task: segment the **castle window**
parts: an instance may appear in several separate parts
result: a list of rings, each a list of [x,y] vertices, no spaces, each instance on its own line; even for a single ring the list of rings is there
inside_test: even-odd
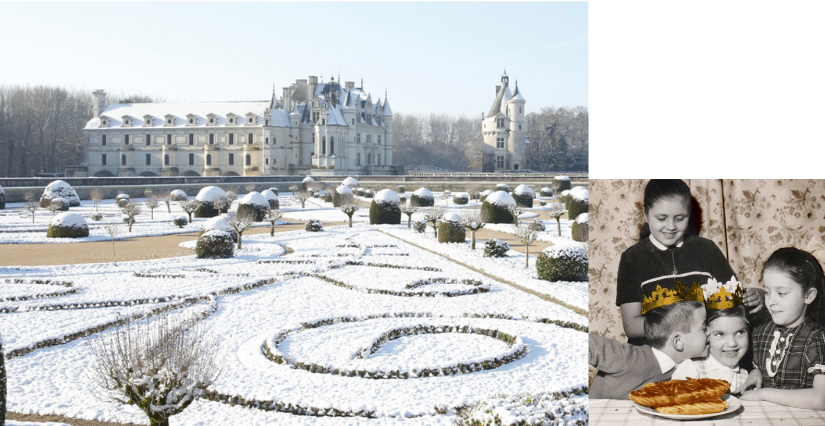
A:
[[[381,163],[381,154],[378,154],[377,157],[377,163],[375,164],[380,165]]]
[[[519,168],[518,164],[514,164],[514,170],[518,170]]]
[[[497,149],[501,149],[505,148],[504,140],[503,136],[502,138],[497,138],[496,141],[496,147]]]
[[[315,141],[315,134],[313,134],[312,137],[312,142],[314,145]]]
[[[126,165],[126,158],[125,154],[122,154],[121,159],[121,165]]]
[[[502,128],[506,126],[504,124],[505,120],[506,119],[502,118],[497,118],[496,121],[496,127],[498,128]]]
[[[330,140],[330,155],[333,155],[334,153],[334,137],[331,137]]]
[[[146,165],[151,165],[151,154],[146,154]]]
[[[362,134],[358,133],[357,132],[356,143],[361,143],[361,135]]]
[[[317,111],[312,113],[312,121],[313,123],[317,123],[320,117],[319,111],[318,113]]]
[[[214,134],[210,133],[209,136],[209,143],[210,145],[214,145]]]
[[[106,135],[102,135],[101,144],[102,146],[106,146]]]
[[[266,165],[269,165],[269,158],[264,159],[266,160]]]
[[[102,154],[102,165],[107,165],[107,156],[106,154]]]
[[[326,141],[325,137],[322,137],[321,146],[321,155],[326,155]]]
[[[249,133],[248,136],[248,144],[253,144],[254,140],[253,134],[251,133]]]
[[[151,136],[147,134],[145,138],[145,141],[147,146],[151,145]]]
[[[267,138],[269,137],[265,138],[265,144],[269,144],[269,138]]]
[[[380,146],[381,142],[381,135],[378,135],[377,138],[377,142]]]
[[[373,164],[371,162],[372,158],[371,153],[368,153],[367,156],[367,165]]]
[[[357,153],[356,158],[356,166],[360,166],[361,164],[361,154],[359,153]]]
[[[366,138],[366,143],[369,143],[367,144],[371,143],[371,135],[367,135]]]
[[[229,118],[229,123],[232,124],[233,122],[233,118]]]
[[[504,156],[497,156],[497,166],[495,167],[500,168],[498,169],[504,168]]]
[[[212,160],[211,154],[207,154],[206,159],[206,164],[207,166],[211,166],[211,158]]]
[[[519,125],[519,130],[523,129],[522,128],[522,126],[520,123]]]
[[[251,164],[251,155],[249,154],[247,154],[245,158],[246,162],[245,161],[246,166],[252,165]]]
[[[191,153],[189,155],[189,165],[194,165],[194,155],[195,154]]]
[[[519,107],[519,113],[522,113],[522,107]]]
[[[194,123],[194,119],[190,118],[189,121],[190,124],[193,124]]]
[[[276,157],[275,159],[273,156],[272,161],[273,167],[276,163]]]
[[[228,165],[234,165],[234,155],[233,153],[229,153],[228,161]]]
[[[214,118],[210,118],[209,121],[210,124],[213,124],[214,122]]]
[[[269,125],[269,120],[265,120],[265,126],[268,127]]]
[[[354,125],[355,124],[354,119],[353,117],[352,121],[352,125]]]
[[[229,137],[229,145],[234,145],[234,134],[231,134],[230,132]]]
[[[169,165],[169,156],[170,155],[166,154],[164,156],[164,165],[167,166]]]
[[[167,134],[167,145],[171,145],[172,143],[172,136],[171,134]],[[190,139],[190,145],[192,144],[191,137]]]
[[[194,145],[194,134],[189,134],[189,145]]]
[[[320,120],[323,122],[321,124],[322,126],[325,125],[325,119]]]
[[[167,124],[171,124],[172,122],[172,120],[171,119],[167,119]]]
[[[129,145],[129,135],[125,135],[124,142],[125,145]]]

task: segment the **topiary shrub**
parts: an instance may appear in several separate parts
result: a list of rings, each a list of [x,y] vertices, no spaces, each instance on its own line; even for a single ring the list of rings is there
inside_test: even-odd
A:
[[[398,189],[397,193],[405,193],[405,186],[402,185],[397,187]]]
[[[494,191],[490,190],[486,190],[480,193],[479,194],[479,200],[480,202],[484,202],[487,196],[494,193]]]
[[[324,202],[332,203],[333,201],[333,194],[329,192],[326,192],[324,195]]]
[[[238,235],[234,228],[228,223],[228,219],[227,215],[220,215],[209,219],[204,222],[199,233],[199,237],[208,232],[214,230],[220,230],[229,233],[235,243],[237,243]]]
[[[6,209],[5,208],[5,195],[4,190],[2,186],[0,186],[0,210]]]
[[[219,199],[226,196],[225,192],[220,187],[214,186],[207,186],[200,190],[196,198],[200,203],[199,207],[195,210],[194,215],[195,217],[204,218],[209,218],[217,216],[222,213],[215,207],[214,203]]]
[[[399,198],[401,205],[406,205],[407,203],[407,197],[403,196],[402,196]]]
[[[427,222],[423,220],[420,219],[413,222],[412,226],[415,231],[419,233],[424,233],[426,230],[427,226]]]
[[[469,203],[469,194],[465,193],[461,192],[463,193],[457,193],[453,196],[453,200],[454,204],[459,205],[465,205]]]
[[[485,242],[484,251],[484,257],[494,257],[498,258],[503,257],[507,257],[507,253],[510,249],[509,244],[498,239],[494,238],[490,238]]]
[[[539,202],[540,206],[546,206],[547,203],[546,202],[542,200],[542,201]]]
[[[588,242],[588,229],[589,213],[580,213],[576,218],[572,225],[572,240],[580,242]]]
[[[270,205],[265,196],[258,192],[252,191],[245,195],[240,201],[237,210],[237,215],[242,216],[246,214],[251,214],[251,216],[255,222],[260,222],[266,220],[270,210]]]
[[[322,231],[323,227],[323,226],[320,220],[314,219],[309,219],[305,224],[305,230],[308,232],[318,232]]]
[[[299,189],[301,193],[305,193],[308,192],[312,185],[315,181],[312,177],[306,176],[303,180],[301,184]]]
[[[551,186],[554,192],[557,193],[562,191],[571,189],[572,187],[571,182],[569,177],[565,176],[556,176],[551,183]]]
[[[510,224],[514,223],[513,215],[508,210],[508,206],[515,206],[516,202],[512,196],[508,193],[503,191],[497,191],[494,193],[487,196],[482,204],[481,211],[481,220],[485,223],[503,223]]]
[[[570,190],[566,190],[561,192],[557,198],[558,199],[564,204],[566,210],[568,208],[568,204],[570,197]]]
[[[588,267],[588,257],[585,249],[577,245],[554,245],[543,250],[539,255],[536,262],[538,277],[543,280],[550,281],[583,281],[587,279]]]
[[[59,211],[69,211],[69,203],[67,199],[61,198],[53,198],[49,204],[49,210],[54,212]]]
[[[370,199],[374,197],[374,192],[371,190],[365,190],[363,196],[366,198],[370,198]]]
[[[525,185],[520,185],[516,187],[514,192],[516,201],[518,206],[529,208],[533,208],[533,201],[535,197],[535,191],[531,188]]]
[[[508,185],[503,183],[500,183],[495,186],[495,191],[504,191],[509,193],[510,191],[510,189]]]
[[[273,210],[279,209],[279,204],[278,193],[271,190],[273,189],[264,190],[261,194],[267,199],[270,209]]]
[[[554,193],[552,189],[548,187],[542,187],[540,191],[540,196],[543,197],[553,197]]]
[[[132,224],[138,223],[137,222],[136,217],[131,218],[127,215],[123,214],[125,215],[122,215],[122,220],[123,222],[128,224],[130,221],[131,219]]]
[[[225,231],[214,229],[200,235],[197,241],[195,251],[198,258],[230,258],[234,256],[235,243],[231,235]]]
[[[425,207],[434,206],[434,197],[432,192],[425,188],[420,188],[413,192],[410,199],[410,207]]]
[[[189,200],[187,194],[182,190],[178,189],[170,192],[170,196],[172,197],[172,201],[185,201]]]
[[[387,189],[383,189],[377,193],[371,202],[369,211],[370,223],[374,225],[383,224],[401,224],[401,212],[399,204],[400,202],[397,194],[393,190]]]
[[[461,223],[461,219],[457,213],[446,213],[438,225],[438,239],[439,243],[458,243],[456,242],[464,243],[466,239],[466,231]]]
[[[119,208],[122,208],[129,204],[130,200],[130,196],[127,194],[118,194],[116,197],[116,203]]]
[[[279,191],[278,188],[274,187],[272,187],[267,190],[270,191],[276,195],[277,196],[279,195]]]
[[[186,215],[178,215],[173,218],[173,224],[179,227],[180,228],[182,228],[188,224],[188,220]]]
[[[359,181],[356,179],[352,177],[348,177],[343,180],[341,185],[347,186],[351,188],[356,187],[359,185]]]
[[[98,213],[94,213],[91,215],[91,219],[95,221],[99,221],[103,219],[104,215],[102,213],[96,212]]]
[[[567,202],[568,218],[576,218],[580,214],[588,212],[589,202],[589,190],[584,188],[581,190],[571,190],[568,195],[569,197]]]
[[[74,213],[61,213],[54,216],[50,222],[47,231],[47,238],[80,238],[89,236],[89,229],[85,220],[80,214]]]
[[[348,203],[352,203],[354,197],[352,190],[349,186],[343,185],[339,185],[333,192],[332,198],[332,202],[334,207],[340,207]]]
[[[71,207],[75,207],[80,206],[80,200],[75,190],[67,183],[61,180],[51,182],[45,189],[40,199],[40,207],[44,208],[48,207],[52,199],[57,198],[62,198],[66,199]]]
[[[355,190],[357,191],[355,191],[358,196],[362,196],[363,197],[365,193],[365,189],[361,187],[360,187]]]
[[[530,225],[531,229],[537,232],[543,232],[547,229],[545,225],[541,220],[535,219],[529,222],[529,227]]]

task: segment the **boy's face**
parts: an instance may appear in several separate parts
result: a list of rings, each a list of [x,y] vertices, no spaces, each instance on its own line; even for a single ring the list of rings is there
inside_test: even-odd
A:
[[[739,362],[746,352],[749,345],[749,339],[747,331],[747,324],[743,318],[736,316],[730,316],[728,317],[719,317],[712,320],[708,327],[709,331],[710,354],[721,364],[731,368],[737,367]]]
[[[684,355],[691,358],[698,357],[704,357],[708,355],[709,346],[708,339],[707,326],[705,322],[706,314],[704,307],[695,310],[689,333],[682,333],[681,337],[684,348]]]

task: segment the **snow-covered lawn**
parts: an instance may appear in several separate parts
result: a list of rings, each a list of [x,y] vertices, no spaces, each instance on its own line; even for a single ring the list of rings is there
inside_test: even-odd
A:
[[[193,256],[119,263],[0,268],[0,326],[8,351],[22,348],[7,360],[9,412],[51,414],[95,420],[149,424],[137,409],[107,400],[88,378],[91,356],[83,332],[113,333],[115,323],[129,320],[134,315],[168,309],[206,315],[202,322],[226,355],[222,373],[207,397],[171,419],[172,425],[259,424],[317,425],[380,425],[389,424],[450,425],[456,418],[456,409],[466,406],[493,407],[500,416],[525,419],[542,412],[571,413],[569,419],[585,420],[583,413],[568,408],[586,406],[586,398],[556,400],[546,396],[539,405],[521,408],[494,396],[566,392],[586,387],[587,317],[463,267],[454,262],[388,235],[393,234],[431,249],[432,245],[480,270],[521,282],[524,259],[484,259],[457,244],[430,244],[433,236],[412,233],[405,225],[377,227],[357,222],[353,227],[328,227],[317,233],[298,231],[244,236],[244,247],[232,259],[202,260]],[[586,306],[586,283],[544,283],[546,293],[575,306]],[[164,206],[155,220],[172,222]],[[318,212],[340,213],[337,209],[327,208]],[[94,211],[85,204],[76,210]],[[287,255],[282,245],[295,251]],[[282,207],[290,202],[281,196]]]

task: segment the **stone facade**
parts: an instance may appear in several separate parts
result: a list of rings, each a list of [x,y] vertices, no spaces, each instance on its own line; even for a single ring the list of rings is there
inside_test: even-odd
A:
[[[484,144],[485,172],[496,172],[517,171],[526,169],[529,162],[530,143],[525,136],[527,132],[527,123],[525,117],[525,101],[520,92],[516,81],[515,90],[511,93],[509,86],[509,78],[505,71],[501,78],[501,85],[496,85],[496,98],[486,117],[482,116],[482,129]]]
[[[317,77],[311,76],[284,88],[280,98],[273,92],[271,101],[194,103],[123,103],[106,105],[105,92],[101,90],[94,91],[93,117],[83,130],[87,156],[85,167],[75,171],[75,176],[223,176],[290,175],[298,174],[343,175],[397,174],[400,168],[393,165],[392,113],[387,98],[373,102],[371,96],[351,81],[341,85],[331,77],[329,83],[319,82]]]

